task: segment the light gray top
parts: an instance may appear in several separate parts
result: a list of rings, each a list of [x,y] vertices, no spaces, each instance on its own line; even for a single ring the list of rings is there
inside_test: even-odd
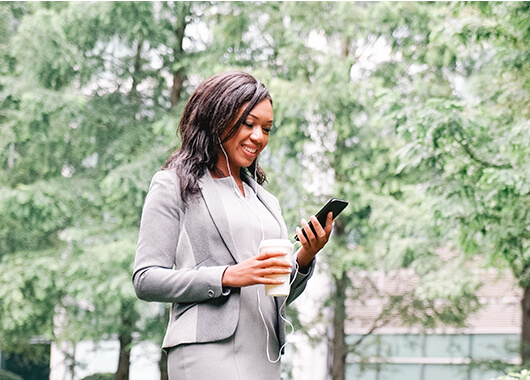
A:
[[[221,346],[231,350],[240,379],[258,378],[257,374],[269,379],[279,378],[280,368],[280,362],[270,363],[267,356],[266,347],[268,347],[270,357],[273,361],[279,356],[279,343],[277,338],[278,322],[278,315],[274,297],[266,296],[264,285],[257,285],[241,288],[241,294],[239,322],[234,335],[234,347]],[[243,183],[245,195],[243,196],[231,176],[214,180],[219,190],[219,194],[227,215],[230,228],[240,260],[244,260],[257,254],[259,245],[262,239],[277,239],[281,237],[281,227],[279,223],[259,200],[253,190],[247,184]],[[264,322],[269,330],[268,339]],[[263,314],[263,320],[260,314],[259,307]]]

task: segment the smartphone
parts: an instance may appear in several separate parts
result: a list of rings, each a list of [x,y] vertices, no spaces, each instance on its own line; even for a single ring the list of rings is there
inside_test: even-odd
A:
[[[315,215],[322,227],[325,227],[326,222],[328,213],[332,211],[332,218],[334,219],[345,209],[349,202],[340,199],[332,198],[321,208],[319,212]],[[314,234],[317,234],[313,226],[311,221],[308,223]],[[302,232],[306,238],[308,238],[303,228]],[[299,239],[297,234],[294,239],[298,241]]]

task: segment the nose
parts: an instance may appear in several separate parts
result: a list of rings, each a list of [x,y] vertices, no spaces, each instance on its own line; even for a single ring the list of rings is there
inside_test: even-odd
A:
[[[254,126],[250,138],[253,142],[258,143],[262,143],[263,141],[263,132],[261,126]]]

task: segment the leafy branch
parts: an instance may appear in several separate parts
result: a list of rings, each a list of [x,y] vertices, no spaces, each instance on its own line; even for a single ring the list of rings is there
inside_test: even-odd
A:
[[[508,169],[512,168],[512,165],[508,163],[495,163],[489,162],[478,157],[478,156],[470,147],[465,140],[460,140],[455,137],[455,140],[464,150],[469,157],[483,167],[486,168]]]

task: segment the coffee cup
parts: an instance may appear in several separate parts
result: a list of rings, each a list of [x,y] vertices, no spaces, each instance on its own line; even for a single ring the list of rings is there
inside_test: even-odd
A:
[[[266,239],[262,240],[259,246],[259,253],[268,252],[283,252],[286,254],[285,258],[290,264],[292,254],[293,244],[287,239]],[[280,279],[284,280],[283,284],[275,285],[265,285],[265,289],[266,295],[278,297],[279,296],[288,296],[290,291],[290,274],[282,274],[278,275],[274,275],[268,276],[269,278]]]

